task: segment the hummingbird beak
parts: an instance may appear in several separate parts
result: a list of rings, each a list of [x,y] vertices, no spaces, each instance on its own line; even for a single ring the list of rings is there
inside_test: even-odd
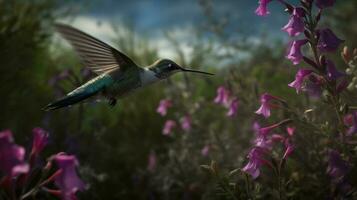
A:
[[[214,74],[202,71],[190,69],[182,68],[180,69],[184,72],[198,73],[208,75],[214,75]]]

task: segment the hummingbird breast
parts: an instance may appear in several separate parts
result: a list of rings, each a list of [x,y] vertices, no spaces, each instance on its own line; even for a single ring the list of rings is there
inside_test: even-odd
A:
[[[160,80],[156,75],[157,74],[153,71],[147,68],[144,68],[144,70],[140,72],[140,78],[142,86],[150,85],[151,84],[156,82]]]

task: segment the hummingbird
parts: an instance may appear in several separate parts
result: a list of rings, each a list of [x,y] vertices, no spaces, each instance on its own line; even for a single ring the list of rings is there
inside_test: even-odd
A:
[[[214,75],[210,73],[182,67],[171,60],[167,59],[160,59],[150,65],[145,67],[141,67],[138,65],[130,58],[128,56],[100,40],[71,26],[63,24],[55,24],[55,30],[71,44],[82,61],[84,65],[97,75],[97,76],[70,92],[68,94],[56,101],[51,103],[44,107],[45,112],[46,111],[54,110],[75,104],[93,96],[98,95],[108,100],[110,106],[115,106],[118,98],[123,96],[128,93],[135,90],[167,78],[178,72],[185,72],[198,73],[208,75]]]

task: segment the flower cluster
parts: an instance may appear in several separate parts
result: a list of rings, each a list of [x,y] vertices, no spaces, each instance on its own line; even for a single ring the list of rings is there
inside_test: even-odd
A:
[[[284,0],[276,0],[285,7],[290,16],[289,20],[281,30],[287,32],[291,40],[289,43],[285,57],[292,62],[293,65],[299,65],[304,61],[304,65],[298,69],[294,79],[288,86],[295,89],[297,93],[306,92],[310,97],[323,98],[324,102],[328,104],[335,109],[338,123],[338,131],[341,136],[343,144],[345,137],[350,137],[357,133],[357,111],[348,115],[349,108],[347,104],[342,102],[340,93],[347,88],[351,90],[356,87],[357,79],[357,74],[355,68],[357,49],[351,53],[346,46],[341,54],[343,59],[348,66],[346,73],[338,70],[333,60],[327,57],[329,53],[335,53],[344,41],[337,36],[330,28],[321,26],[319,23],[324,10],[335,5],[336,0],[302,0],[299,5],[293,5]],[[295,149],[292,139],[295,128],[287,128],[288,137],[284,137],[275,134],[271,135],[270,131],[280,125],[273,125],[268,127],[258,129],[254,145],[248,156],[249,162],[242,170],[248,173],[254,178],[258,177],[260,172],[259,168],[264,164],[269,162],[265,159],[272,147],[272,141],[283,141],[285,148],[285,152],[282,158],[284,161]],[[345,189],[349,187],[346,181],[346,175],[350,168],[350,164],[344,160],[339,152],[335,150],[330,150],[328,157],[328,167],[327,172],[331,178],[336,187]],[[266,118],[270,116],[272,107],[271,100],[281,100],[268,94],[261,95],[261,106],[255,113],[262,115]],[[260,16],[265,16],[269,14],[268,5],[274,0],[259,0],[259,6],[256,10],[256,14]],[[352,82],[349,82],[349,77],[346,75],[354,75]],[[308,49],[311,53],[306,53]],[[270,135],[270,139],[266,137]]]
[[[173,106],[172,100],[168,99],[163,99],[161,100],[160,100],[159,104],[156,110],[156,112],[160,114],[162,116],[166,116],[168,112],[168,109]],[[163,135],[170,135],[173,133],[173,129],[177,127],[177,123],[175,120],[169,119],[165,121],[165,123],[162,132]],[[181,117],[179,121],[180,121],[181,129],[184,131],[188,132],[191,130],[191,126],[192,122],[191,117],[189,114],[187,114],[182,117]]]
[[[217,88],[217,94],[214,100],[214,103],[219,104],[227,108],[228,109],[227,116],[232,117],[236,116],[238,110],[239,104],[238,98],[231,95],[231,93],[226,87],[222,86],[221,86]]]
[[[272,156],[271,152],[275,144],[282,144],[284,147],[284,152],[280,159],[285,160],[291,155],[295,148],[292,142],[292,137],[296,128],[291,127],[287,127],[287,130],[285,135],[273,133],[272,134],[273,130],[289,122],[285,120],[279,123],[266,127],[262,127],[256,122],[254,122],[253,127],[255,134],[255,138],[253,143],[253,147],[250,150],[248,156],[248,163],[243,167],[242,171],[243,171],[251,175],[254,180],[260,175],[260,169],[264,164],[272,168],[274,167],[269,161]]]
[[[286,57],[288,59],[295,65],[299,64],[304,60],[308,67],[299,69],[293,82],[289,84],[289,86],[295,88],[298,93],[303,90],[312,96],[319,96],[322,90],[328,88],[332,88],[331,93],[336,94],[340,92],[345,88],[346,80],[343,79],[345,74],[337,70],[336,66],[332,60],[326,59],[325,53],[335,52],[343,41],[337,37],[331,29],[327,28],[317,28],[323,9],[333,6],[336,1],[315,1],[315,5],[319,8],[318,14],[314,15],[312,1],[302,1],[301,6],[294,6],[282,0],[280,1],[286,7],[290,14],[290,18],[287,24],[281,29],[287,32],[289,36],[293,38],[288,47]],[[261,0],[257,12],[260,15],[266,15],[270,12],[267,11],[267,5],[272,1]],[[308,43],[313,53],[313,58],[310,58],[302,52],[302,48]],[[335,83],[339,80],[339,84]],[[303,37],[298,38],[303,34]]]
[[[76,199],[75,195],[77,191],[81,191],[85,189],[85,185],[76,174],[76,167],[78,166],[78,162],[75,156],[62,153],[57,154],[49,158],[45,166],[41,165],[38,161],[39,156],[48,143],[49,135],[46,131],[41,128],[33,128],[33,144],[27,160],[26,155],[25,148],[14,143],[14,139],[10,130],[7,130],[0,132],[0,171],[2,175],[0,178],[0,191],[3,190],[4,194],[9,197],[18,198],[15,196],[19,195],[19,199],[25,199],[26,197],[33,196],[40,192],[47,192],[60,197],[64,200],[71,200]],[[18,188],[24,188],[25,185],[33,187],[26,190],[22,190],[21,194],[15,193]],[[34,184],[33,182],[35,177],[39,176],[41,174],[41,178]],[[49,189],[48,187],[54,183],[58,189]],[[53,167],[53,163],[56,163],[57,169]]]

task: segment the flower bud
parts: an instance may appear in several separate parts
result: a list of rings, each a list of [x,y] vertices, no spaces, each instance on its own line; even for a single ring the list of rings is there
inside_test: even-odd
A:
[[[326,59],[324,55],[321,55],[319,59],[319,61],[322,67],[325,68],[325,67],[327,63],[326,64]]]
[[[348,48],[346,45],[343,49],[343,52],[342,50],[341,55],[345,62],[347,63],[351,60],[351,56],[348,50]]]
[[[351,75],[352,73],[352,69],[350,68],[348,68],[344,71],[346,71],[346,74]]]

